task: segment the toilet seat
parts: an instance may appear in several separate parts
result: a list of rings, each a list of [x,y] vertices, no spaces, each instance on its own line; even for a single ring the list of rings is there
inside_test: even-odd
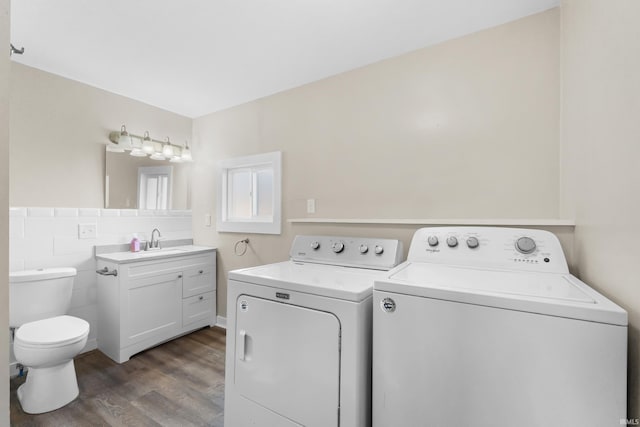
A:
[[[88,336],[90,325],[85,320],[71,316],[64,315],[31,322],[22,325],[15,333],[15,338],[14,343],[26,348],[53,348],[73,344],[83,340]]]

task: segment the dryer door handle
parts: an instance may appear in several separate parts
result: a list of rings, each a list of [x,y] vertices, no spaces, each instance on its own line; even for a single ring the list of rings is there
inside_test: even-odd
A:
[[[240,360],[243,361],[245,360],[246,337],[246,331],[244,330],[240,330],[239,333],[239,342],[238,355]]]

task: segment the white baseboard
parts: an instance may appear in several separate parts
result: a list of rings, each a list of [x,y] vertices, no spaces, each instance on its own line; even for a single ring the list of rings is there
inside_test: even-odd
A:
[[[226,329],[227,321],[226,317],[218,316],[217,317],[216,322],[216,326],[220,327],[221,328]]]

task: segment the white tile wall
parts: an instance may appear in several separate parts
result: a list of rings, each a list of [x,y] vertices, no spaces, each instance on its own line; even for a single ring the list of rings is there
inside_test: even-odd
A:
[[[94,257],[94,245],[129,243],[134,232],[142,241],[149,238],[154,227],[160,230],[164,239],[192,239],[192,224],[191,211],[183,210],[170,212],[104,209],[70,208],[10,208],[10,270],[15,271],[53,267],[74,267],[79,271],[75,279],[70,314],[87,320],[92,326],[85,352],[96,347],[97,313],[96,298],[96,263]],[[78,239],[78,224],[93,223],[97,224],[97,239]]]

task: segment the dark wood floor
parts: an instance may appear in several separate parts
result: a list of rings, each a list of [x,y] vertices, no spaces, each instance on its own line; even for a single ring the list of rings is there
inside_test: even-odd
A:
[[[13,378],[10,383],[11,426],[216,426],[223,427],[225,340],[225,330],[215,327],[200,330],[134,356],[127,363],[117,364],[97,350],[82,354],[74,360],[81,394],[75,401],[60,409],[46,414],[30,415],[23,412],[17,398],[16,389],[24,382],[24,378]]]

